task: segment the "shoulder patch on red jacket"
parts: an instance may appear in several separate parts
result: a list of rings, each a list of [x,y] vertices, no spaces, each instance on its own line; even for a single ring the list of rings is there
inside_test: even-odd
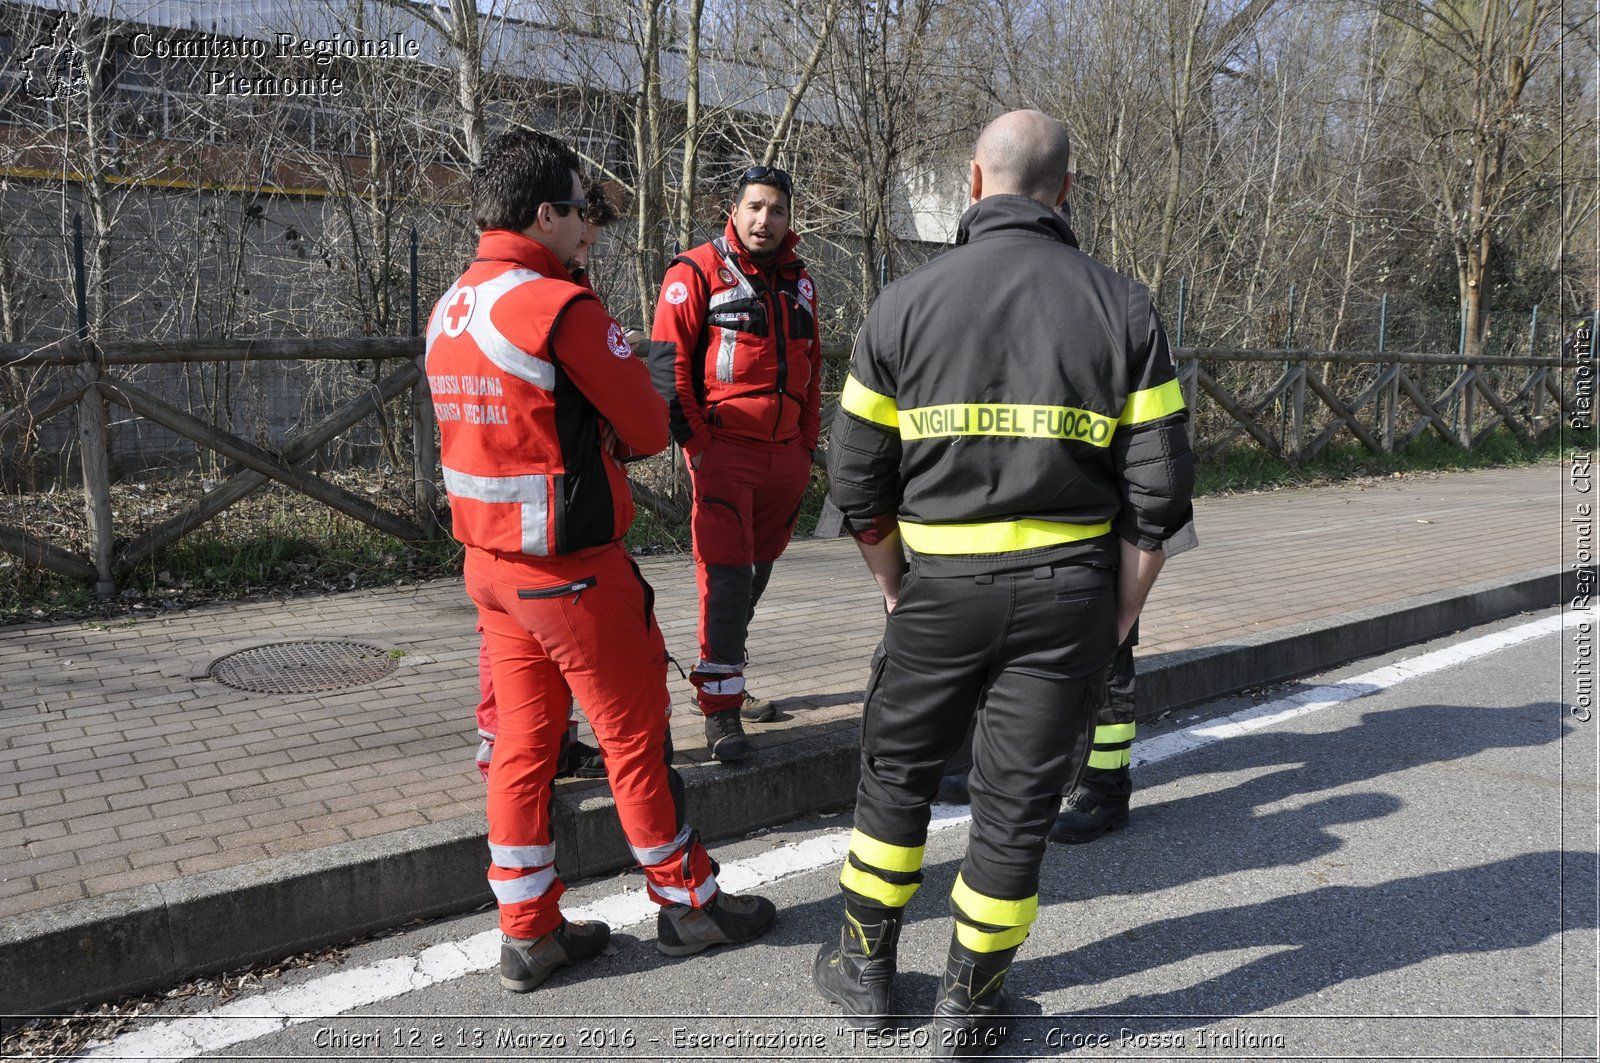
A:
[[[607,343],[612,354],[619,358],[628,358],[632,356],[632,350],[627,341],[624,329],[620,324],[613,321],[608,328]]]

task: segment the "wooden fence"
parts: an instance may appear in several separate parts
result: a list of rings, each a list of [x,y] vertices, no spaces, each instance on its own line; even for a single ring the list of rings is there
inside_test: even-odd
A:
[[[272,481],[289,487],[402,540],[416,541],[440,535],[437,443],[432,404],[421,365],[423,340],[413,338],[94,343],[71,340],[45,347],[0,344],[0,368],[56,367],[71,370],[71,379],[28,403],[0,414],[0,447],[48,417],[76,408],[90,553],[80,555],[21,529],[0,525],[0,549],[34,565],[90,581],[105,595],[136,565]],[[1344,432],[1375,453],[1397,451],[1430,429],[1455,446],[1471,448],[1503,425],[1523,439],[1540,439],[1572,405],[1559,383],[1560,360],[1529,357],[1482,358],[1466,366],[1446,355],[1181,348],[1177,353],[1180,382],[1193,415],[1192,432],[1202,461],[1247,435],[1269,453],[1295,461],[1310,459]],[[266,360],[330,360],[394,362],[396,367],[353,398],[273,448],[262,446],[180,409],[127,379],[126,369],[146,365]],[[117,540],[112,521],[108,403],[155,423],[230,461],[235,471],[187,510],[126,541]],[[412,512],[395,513],[314,473],[307,466],[320,449],[409,391]],[[669,521],[685,519],[685,503],[634,481],[635,499]],[[1423,375],[1442,366],[1455,368],[1452,383],[1430,398]],[[1370,376],[1352,397],[1342,400],[1329,380],[1337,374],[1351,380]],[[829,352],[831,378],[840,378],[845,352]],[[1231,366],[1242,384],[1219,383],[1220,366]],[[838,397],[835,391],[825,404],[824,426]]]

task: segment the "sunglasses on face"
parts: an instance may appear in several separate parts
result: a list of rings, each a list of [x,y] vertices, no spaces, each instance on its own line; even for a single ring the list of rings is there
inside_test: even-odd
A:
[[[545,201],[551,206],[557,208],[572,208],[581,211],[586,210],[589,202],[587,198],[570,199],[551,201]]]
[[[777,185],[787,195],[792,197],[792,181],[789,174],[780,169],[763,165],[751,166],[744,172],[741,180],[741,184],[756,183]]]

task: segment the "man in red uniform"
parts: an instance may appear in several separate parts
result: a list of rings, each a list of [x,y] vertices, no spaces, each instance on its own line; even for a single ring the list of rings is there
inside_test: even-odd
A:
[[[577,247],[566,265],[572,281],[581,287],[594,291],[588,272],[589,254],[602,229],[616,219],[617,214],[599,182],[585,179],[583,192],[588,204],[583,211],[585,226]],[[483,778],[487,781],[499,719],[487,647],[480,642],[479,676],[480,680],[480,702],[476,711],[478,735],[481,741],[476,753],[476,763]],[[605,771],[601,752],[578,739],[576,722],[569,713],[569,722],[558,757],[556,777],[603,778]]]
[[[489,882],[499,905],[503,937],[499,980],[511,991],[531,991],[562,965],[600,954],[610,934],[603,922],[568,922],[562,917],[549,812],[551,783],[572,697],[581,700],[606,758],[618,815],[658,912],[658,950],[673,956],[757,937],[776,915],[769,900],[719,893],[713,862],[683,818],[681,782],[670,767],[665,647],[652,610],[653,594],[620,542],[635,513],[621,459],[656,452],[667,444],[664,409],[616,323],[593,294],[573,283],[566,267],[584,233],[584,201],[575,153],[545,134],[519,130],[494,139],[471,178],[474,219],[481,232],[476,259],[436,305],[428,327],[426,366],[441,435],[441,457],[455,535],[466,547],[466,589],[478,607],[500,715],[488,782]]]
[[[792,182],[787,172],[755,165],[741,176],[724,234],[673,259],[665,275],[651,335],[649,358],[656,388],[668,402],[672,433],[687,457],[693,489],[692,533],[700,606],[700,658],[691,674],[711,756],[722,762],[740,761],[750,750],[740,719],[771,720],[776,709],[745,691],[747,628],[776,561],[790,539],[809,477],[820,425],[821,356],[814,285],[794,249],[800,237],[791,230]]]

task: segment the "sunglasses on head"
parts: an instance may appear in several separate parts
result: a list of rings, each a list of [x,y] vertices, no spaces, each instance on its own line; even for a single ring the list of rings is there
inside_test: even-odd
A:
[[[740,184],[757,183],[775,185],[783,190],[786,195],[792,196],[792,181],[789,174],[779,168],[761,165],[751,167],[744,172]]]

